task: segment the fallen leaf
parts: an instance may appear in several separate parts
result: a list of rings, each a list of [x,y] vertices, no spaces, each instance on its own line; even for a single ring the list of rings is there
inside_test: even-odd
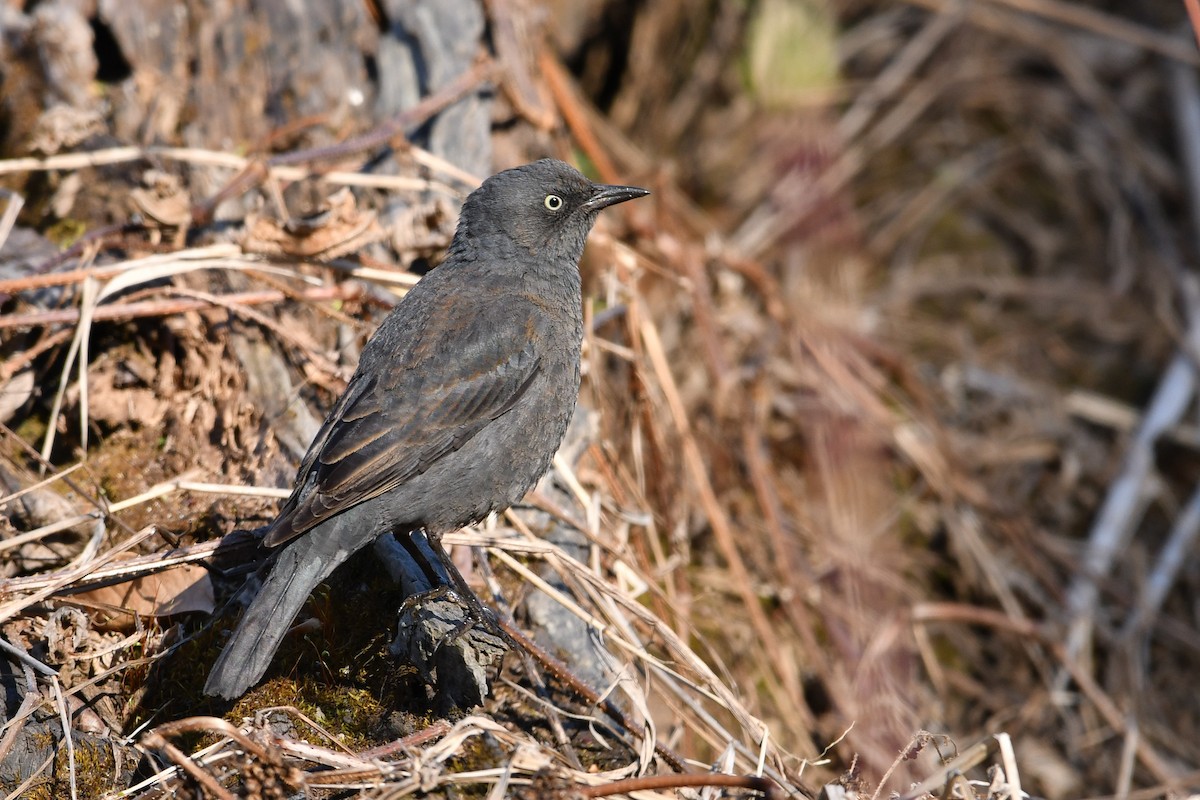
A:
[[[207,570],[197,565],[189,564],[171,568],[162,572],[138,577],[124,582],[80,593],[72,597],[90,607],[96,624],[109,629],[128,630],[133,628],[135,616],[163,617],[181,613],[195,612],[212,613],[215,606],[213,587]]]

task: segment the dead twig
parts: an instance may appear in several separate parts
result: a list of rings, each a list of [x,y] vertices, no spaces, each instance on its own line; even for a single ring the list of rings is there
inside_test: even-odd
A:
[[[712,773],[706,774],[648,776],[621,780],[612,783],[582,787],[576,789],[580,796],[591,798],[612,796],[618,794],[629,794],[636,791],[650,791],[668,789],[715,787],[740,788],[758,792],[768,799],[773,800],[782,796],[778,786],[774,781],[764,777],[733,775]]]
[[[566,70],[548,47],[544,47],[539,51],[538,65],[564,121],[581,148],[595,166],[596,170],[602,181],[613,184],[619,180],[616,166],[594,136],[582,107],[583,103]]]
[[[231,307],[276,304],[289,299],[289,295],[279,290],[256,291],[188,298],[105,304],[98,307],[91,317],[94,322],[120,321],[151,317],[169,316],[221,306]],[[58,310],[6,315],[0,318],[0,328],[35,328],[78,323],[81,315],[80,309],[63,309]],[[352,284],[340,284],[331,286],[312,288],[290,295],[308,302],[317,303],[332,300],[353,299],[361,295],[361,290]]]
[[[1072,26],[1123,42],[1194,67],[1200,65],[1200,54],[1189,44],[1182,43],[1178,38],[1078,3],[1066,2],[1062,0],[987,0],[990,5]],[[906,0],[911,4],[931,9],[942,9],[949,3],[957,0]]]

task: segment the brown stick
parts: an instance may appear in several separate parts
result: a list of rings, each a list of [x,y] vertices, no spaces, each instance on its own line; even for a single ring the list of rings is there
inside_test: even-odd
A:
[[[590,798],[632,793],[636,791],[645,791],[693,787],[716,786],[751,789],[760,792],[768,798],[780,797],[777,784],[766,777],[732,775],[716,773],[703,774],[645,776],[620,780],[608,784],[578,788],[578,792],[581,796]]]
[[[587,117],[582,108],[566,71],[556,57],[547,48],[543,48],[538,57],[538,64],[557,105],[568,127],[585,153],[595,166],[600,177],[604,182],[613,183],[618,180],[618,174],[615,166],[593,133],[587,122]]]
[[[1200,43],[1200,0],[1185,0],[1185,5],[1193,32],[1196,38],[1198,46]]]
[[[174,299],[100,305],[93,315],[93,321],[123,320],[146,317],[175,315],[189,311],[214,307],[212,302],[196,299]],[[41,327],[59,324],[73,324],[78,322],[81,311],[73,308],[24,314],[3,315],[0,319],[0,329]],[[275,289],[220,295],[223,304],[256,305],[281,302],[287,298],[284,292]],[[315,287],[298,294],[305,301],[319,301],[351,298],[360,291],[357,287],[346,283],[333,286]]]
[[[19,292],[35,289],[77,283],[89,278],[104,279],[112,277],[128,268],[123,264],[109,265],[42,274],[36,274],[0,281],[0,299]]]

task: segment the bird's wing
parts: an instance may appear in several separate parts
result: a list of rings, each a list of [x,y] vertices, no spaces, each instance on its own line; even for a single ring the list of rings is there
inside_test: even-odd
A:
[[[318,433],[301,466],[296,488],[264,539],[269,547],[288,541],[345,509],[398,487],[461,446],[493,420],[510,410],[522,397],[538,373],[540,362],[534,344],[537,324],[532,307],[523,323],[511,305],[468,308],[450,301],[413,323],[382,329],[364,351],[359,369]],[[497,332],[497,328],[532,333],[513,342]]]

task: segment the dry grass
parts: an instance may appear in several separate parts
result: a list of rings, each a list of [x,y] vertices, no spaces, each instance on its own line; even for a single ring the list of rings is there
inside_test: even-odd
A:
[[[548,49],[533,66],[500,44],[502,84],[523,126],[560,129],[601,178],[647,184],[654,199],[601,222],[584,264],[590,331],[585,346],[584,420],[527,508],[446,541],[479,549],[489,591],[523,623],[547,600],[587,626],[604,649],[509,659],[488,705],[454,721],[434,720],[414,700],[401,724],[381,709],[407,679],[384,674],[378,630],[355,642],[362,669],[329,652],[296,656],[222,720],[193,697],[214,646],[192,565],[213,555],[213,535],[262,523],[288,476],[287,444],[235,357],[235,339],[251,329],[290,367],[286,396],[324,404],[341,386],[370,314],[407,273],[341,252],[374,223],[369,199],[325,230],[315,258],[218,241],[184,249],[169,229],[97,236],[61,257],[72,269],[0,282],[22,304],[0,319],[6,380],[36,374],[45,398],[5,440],[7,503],[53,494],[67,502],[0,541],[16,574],[0,583],[0,639],[30,692],[0,736],[0,755],[48,712],[75,733],[13,797],[40,785],[92,796],[152,797],[187,792],[268,797],[347,790],[378,798],[465,791],[493,796],[682,796],[704,782],[793,796],[813,791],[912,797],[1148,797],[1182,793],[1197,784],[1195,568],[1195,382],[1197,289],[1187,269],[1199,247],[1183,233],[1198,196],[1166,133],[1197,104],[1194,47],[1167,27],[1056,0],[962,3],[925,0],[905,5],[845,4],[838,9],[841,83],[766,92],[743,49],[767,46],[779,2],[654,4],[634,16],[628,77],[596,108],[602,77],[585,57],[580,85]],[[328,154],[294,154],[260,165],[202,149],[125,149],[0,162],[0,172],[73,171],[148,155],[214,183],[269,196]],[[414,147],[399,158],[405,175],[384,185],[347,170],[322,173],[327,185],[454,199],[475,180]],[[320,596],[306,625],[327,652],[343,613]],[[131,787],[83,783],[117,779],[141,755],[157,766]],[[542,538],[556,520],[584,543],[571,550]],[[96,767],[92,736],[108,744],[127,765]],[[187,182],[178,188],[193,211],[215,208]],[[375,699],[321,693],[342,683]],[[58,286],[56,308],[29,299]],[[671,73],[651,68],[667,53],[679,62]],[[520,130],[502,145],[520,153]],[[821,64],[789,68],[820,77]]]

